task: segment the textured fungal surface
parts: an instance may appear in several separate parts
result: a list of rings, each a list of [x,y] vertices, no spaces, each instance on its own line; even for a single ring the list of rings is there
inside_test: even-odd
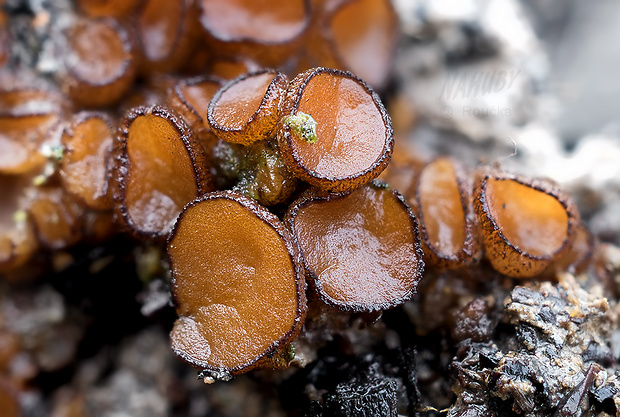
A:
[[[226,1],[222,0],[201,0],[201,21],[204,27],[215,37],[223,40],[236,41],[251,41],[269,43],[283,43],[293,38],[301,32],[305,24],[308,5],[307,0],[296,0],[283,3],[269,1],[261,3],[245,0]]]
[[[305,265],[317,292],[326,302],[344,310],[365,311],[382,310],[403,303],[414,294],[423,269],[419,239],[417,235],[417,223],[410,210],[403,202],[401,198],[388,189],[368,185],[347,195],[303,198],[289,210],[289,223],[301,250]]]
[[[117,102],[127,91],[133,82],[135,74],[135,60],[132,54],[129,36],[123,27],[113,20],[99,19],[85,19],[78,22],[67,34],[69,42],[69,50],[66,63],[68,72],[65,81],[65,88],[72,99],[80,105],[92,107],[106,106]]]
[[[383,416],[398,417],[606,417],[620,415],[620,153],[617,62],[618,2],[379,0],[0,0],[0,415],[38,417],[166,417],[302,417]]]
[[[391,123],[382,104],[374,92],[362,81],[347,73],[321,68],[307,71],[291,81],[282,105],[283,116],[302,118],[304,114],[310,116],[314,122],[306,121],[305,124],[316,123],[316,138],[298,127],[299,122],[293,124],[285,120],[278,133],[279,144],[289,168],[303,180],[321,188],[331,191],[349,191],[377,177],[389,162],[393,144]]]
[[[573,237],[573,221],[572,205],[560,191],[545,183],[532,184],[511,177],[487,177],[482,181],[476,204],[476,209],[484,231],[487,256],[496,269],[511,276],[520,277],[532,276],[543,271],[560,251],[568,247],[568,243]]]
[[[275,71],[266,70],[241,76],[225,85],[212,99],[208,109],[208,123],[218,137],[225,141],[247,145],[259,140],[269,139],[276,127],[278,120],[278,108],[283,90],[288,81],[284,75]]]
[[[119,154],[117,171],[119,175],[117,182],[116,198],[120,205],[120,214],[127,226],[139,235],[164,237],[168,234],[184,205],[209,188],[204,152],[183,122],[160,106],[150,108],[139,108],[129,114],[126,119],[124,129],[116,145]]]
[[[441,264],[449,266],[456,266],[472,261],[473,256],[478,255],[478,239],[472,204],[471,189],[471,182],[461,166],[448,158],[439,158],[426,165],[422,170],[410,193],[415,195],[413,203],[420,217],[424,247],[428,262],[434,264]]]
[[[64,132],[62,139],[63,152],[60,169],[62,180],[66,190],[87,206],[96,210],[113,209],[109,186],[111,171],[111,160],[110,155],[112,151],[114,133],[110,119],[103,114],[89,113],[77,116],[74,124]]]
[[[253,366],[268,353],[287,342],[299,331],[305,312],[305,287],[295,246],[290,235],[276,217],[248,198],[234,193],[215,193],[194,201],[182,213],[168,244],[168,252],[172,263],[173,295],[179,316],[171,333],[172,349],[190,363],[207,369],[237,372]]]

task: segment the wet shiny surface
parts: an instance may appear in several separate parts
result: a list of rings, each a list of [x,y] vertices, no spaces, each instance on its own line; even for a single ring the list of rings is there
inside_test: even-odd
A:
[[[167,119],[150,114],[137,117],[130,126],[127,141],[127,150],[129,161],[125,200],[129,216],[139,230],[146,232],[159,233],[170,231],[183,206],[196,196],[197,190],[194,170],[187,150],[178,132]]]
[[[71,130],[63,135],[64,154],[61,163],[61,174],[64,186],[70,192],[91,208],[102,210],[112,208],[112,201],[108,194],[108,183],[109,179],[108,166],[108,158],[112,148],[113,140],[113,132],[104,119],[97,117],[91,117],[73,126]]]
[[[362,0],[350,2],[336,12],[330,23],[330,27],[336,49],[344,61],[346,67],[351,69],[355,74],[373,86],[380,86],[384,84],[390,68],[391,58],[394,51],[394,41],[396,37],[396,32],[394,28],[398,25],[388,0]]]
[[[71,46],[74,54],[69,56],[69,65],[73,73],[80,79],[95,84],[105,84],[113,81],[122,75],[126,66],[126,61],[131,58],[129,51],[125,51],[125,46],[121,37],[116,32],[113,27],[103,22],[91,21],[84,21],[73,29],[70,35]]]
[[[224,128],[235,129],[241,129],[248,123],[250,119],[258,110],[269,85],[276,75],[272,73],[265,73],[246,78],[237,82],[225,90],[221,95],[213,108],[213,120],[220,126]]]
[[[489,179],[486,188],[486,198],[491,215],[508,241],[521,250],[533,256],[545,256],[552,255],[561,248],[567,238],[568,224],[568,215],[566,210],[556,198],[543,192],[509,179],[499,180]]]
[[[418,191],[423,219],[429,242],[440,255],[447,256],[456,255],[463,247],[466,235],[465,215],[462,204],[460,192],[454,167],[449,159],[438,159],[425,167],[421,174]]]
[[[226,199],[213,199],[199,203],[185,212],[168,249],[171,260],[175,282],[173,290],[178,313],[181,317],[175,324],[172,334],[173,347],[194,362],[203,366],[230,368],[251,362],[286,335],[294,326],[298,308],[297,289],[292,261],[283,240],[270,225],[257,217],[252,211],[236,202]]]
[[[417,285],[419,260],[416,253],[414,233],[409,215],[400,201],[388,190],[365,186],[344,198],[327,201],[312,202],[300,208],[294,222],[295,235],[300,245],[306,264],[316,278],[320,290],[330,300],[340,305],[372,310],[396,304],[409,295]]]
[[[227,40],[246,40],[274,43],[284,42],[296,36],[305,27],[305,9],[303,0],[289,0],[285,1],[267,0],[202,0],[201,4],[203,12],[201,19],[204,26],[220,39]]]
[[[183,0],[178,1],[160,0],[152,0],[147,2],[141,12],[138,27],[143,45],[144,52],[148,59],[154,61],[160,60],[167,57],[171,54],[173,49],[177,44],[182,22],[183,14]]]
[[[309,114],[317,123],[317,142],[310,144],[304,139],[293,134],[293,147],[299,156],[301,165],[323,177],[343,178],[360,173],[370,168],[384,152],[387,140],[386,128],[381,114],[371,95],[355,80],[330,74],[319,74],[312,78],[306,86],[297,111]]]

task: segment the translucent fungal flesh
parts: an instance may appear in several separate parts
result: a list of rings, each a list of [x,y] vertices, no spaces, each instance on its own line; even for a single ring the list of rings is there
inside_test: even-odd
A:
[[[95,107],[107,106],[119,101],[131,85],[135,77],[135,64],[129,37],[123,27],[115,21],[110,19],[82,19],[68,31],[69,51],[65,59],[67,66],[68,72],[64,80],[64,87],[73,101],[82,106]]]
[[[77,242],[81,237],[82,216],[83,212],[77,205],[61,187],[40,187],[37,191],[36,196],[29,204],[28,209],[36,229],[37,237],[44,247],[55,249],[61,249],[69,246]]]
[[[0,173],[18,174],[26,172],[40,166],[44,161],[44,156],[38,151],[45,138],[47,132],[59,118],[56,114],[50,113],[48,114],[18,115],[0,115]]]
[[[185,1],[148,0],[141,11],[138,25],[144,53],[147,59],[153,61],[158,61],[163,59],[170,55],[178,40],[179,27],[182,23]]]
[[[486,188],[486,198],[491,216],[508,242],[522,251],[534,257],[547,257],[552,256],[562,248],[567,239],[569,220],[567,210],[555,197],[544,192],[510,179],[489,179]]]
[[[279,99],[287,80],[283,75],[273,71],[264,71],[258,73],[250,74],[238,78],[230,82],[221,89],[211,101],[208,111],[208,121],[214,133],[223,140],[230,142],[247,145],[255,141],[267,139],[275,129],[277,124]]]
[[[184,120],[192,130],[208,156],[212,154],[212,149],[217,142],[217,138],[211,130],[207,117],[207,111],[210,101],[222,86],[222,82],[217,78],[200,76],[193,78],[182,80],[176,83],[174,87],[170,89],[168,100],[169,104]]]
[[[348,68],[375,88],[383,87],[388,77],[393,54],[395,50],[397,35],[397,19],[389,0],[362,0],[360,1],[351,1],[338,8],[331,19],[329,27],[337,53],[343,61],[344,67]]]
[[[0,115],[5,116],[16,116],[37,115],[54,113],[58,114],[63,106],[62,98],[51,92],[45,90],[31,89],[15,89],[11,90],[0,91]]]
[[[126,62],[130,57],[130,53],[127,49],[123,40],[112,25],[105,21],[85,21],[73,28],[69,36],[72,53],[69,63],[71,72],[82,81],[97,85],[107,84],[120,77],[126,69]]]
[[[198,37],[198,24],[194,2],[190,0],[169,1],[165,0],[145,0],[138,11],[137,26],[137,31],[140,49],[142,55],[141,72],[148,73],[172,72],[177,70],[188,62]]]
[[[201,0],[202,12],[201,20],[204,27],[218,39],[230,41],[242,41],[246,40],[263,43],[283,43],[297,36],[305,27],[307,7],[305,0],[292,0],[283,2],[272,0]]]
[[[208,106],[212,98],[221,87],[220,83],[213,80],[203,80],[205,81],[189,84],[179,85],[180,94],[187,104],[189,108],[197,114],[200,118],[202,123],[208,123],[207,118],[207,112]]]
[[[272,223],[279,222],[273,215],[257,216],[257,205],[239,194],[227,193],[235,199],[217,197],[196,201],[183,212],[169,242],[168,251],[172,264],[174,298],[180,318],[176,322],[171,334],[173,348],[181,357],[198,366],[213,369],[238,370],[251,365],[298,330],[303,309],[300,291],[299,280],[291,252],[282,235],[283,228],[278,232]]]
[[[265,73],[253,77],[249,77],[233,85],[222,93],[214,106],[213,113],[213,120],[218,125],[233,129],[240,129],[246,125],[250,119],[258,110],[269,85],[274,78],[274,74],[270,73]]]
[[[300,246],[305,265],[314,281],[316,290],[325,301],[345,310],[368,311],[385,309],[404,302],[414,293],[421,275],[423,265],[415,221],[404,203],[390,190],[367,185],[346,196],[312,199],[302,203],[292,211],[292,222],[295,237]]]
[[[556,261],[555,269],[560,270],[568,270],[569,272],[576,273],[582,272],[588,263],[593,254],[596,244],[596,240],[592,234],[581,221],[576,225],[573,239],[568,250],[561,254],[560,258]]]
[[[93,209],[104,210],[112,208],[112,201],[108,193],[109,189],[108,184],[110,179],[109,162],[113,144],[113,132],[108,120],[100,115],[90,114],[75,123],[69,131],[65,131],[62,140],[64,151],[60,164],[61,168],[61,177],[65,188],[87,206]]]
[[[426,236],[426,241],[439,256],[448,257],[454,257],[462,250],[465,243],[467,229],[465,213],[463,208],[462,197],[454,167],[450,160],[442,158],[436,160],[425,167],[420,175],[417,192],[419,197],[420,210]]]
[[[349,74],[337,71],[318,68],[302,73],[290,83],[283,105],[283,126],[278,137],[280,148],[289,168],[301,179],[321,188],[332,191],[350,191],[377,177],[388,163],[391,154],[393,141],[391,124],[383,106],[365,84]],[[287,125],[287,117],[295,116],[303,113],[309,115],[316,123],[316,141],[308,139],[306,135]]]
[[[209,72],[214,76],[220,77],[225,80],[230,80],[247,73],[254,72],[260,69],[260,66],[254,62],[242,56],[234,57],[236,56],[228,56],[226,57],[219,57],[210,63],[209,68]]]
[[[125,184],[123,203],[126,208],[127,221],[133,229],[145,234],[165,235],[171,230],[176,218],[186,203],[194,199],[198,194],[198,189],[195,168],[182,133],[172,121],[162,115],[146,113],[138,116],[133,120],[127,130],[126,146],[127,158],[127,176]]]

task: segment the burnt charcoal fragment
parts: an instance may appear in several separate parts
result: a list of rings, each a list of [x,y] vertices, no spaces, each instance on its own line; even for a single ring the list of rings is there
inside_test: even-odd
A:
[[[417,416],[418,414],[415,409],[421,402],[421,394],[418,387],[416,359],[417,353],[415,349],[410,348],[406,348],[401,356],[401,372],[400,372],[402,379],[407,391],[407,396],[409,403],[408,410],[409,416]]]
[[[467,339],[477,342],[484,342],[491,338],[496,326],[496,323],[491,314],[492,308],[489,302],[481,298],[476,298],[465,306],[453,313],[452,317],[454,324],[452,328],[452,338],[456,341],[461,341]]]
[[[469,405],[453,417],[494,417],[497,415],[485,406],[479,405]]]
[[[606,345],[599,344],[594,342],[590,342],[587,347],[584,353],[584,362],[595,362],[607,367],[611,367],[614,363],[614,359],[613,354],[610,347]]]
[[[553,417],[578,417],[582,415],[585,410],[589,407],[587,393],[592,386],[596,375],[596,372],[602,368],[596,365],[591,365],[582,381],[576,386],[571,391],[560,403]]]
[[[598,409],[611,415],[617,415],[620,411],[614,402],[614,398],[620,397],[620,390],[616,387],[612,385],[605,385],[597,390],[592,394],[592,398]]]
[[[304,415],[304,417],[322,417],[323,415],[323,408],[321,404],[317,401],[314,401],[310,403],[310,404]]]
[[[608,374],[601,366],[613,367],[613,360],[609,344],[613,317],[607,300],[586,292],[578,281],[571,275],[560,275],[558,284],[546,282],[515,288],[505,300],[503,324],[497,328],[493,343],[472,343],[470,339],[463,341],[451,367],[452,373],[457,383],[454,390],[457,395],[456,403],[449,410],[448,417],[475,415],[478,411],[487,409],[499,416],[574,416],[597,415],[602,412],[617,416],[618,393],[617,376]]]
[[[553,324],[556,322],[556,318],[549,306],[543,306],[540,311],[539,314],[540,318],[546,322]]]
[[[354,379],[346,383],[339,384],[336,389],[336,394],[329,396],[326,401],[324,417],[372,417],[376,416],[397,417],[398,413],[397,384],[393,379],[385,378],[381,379],[377,378],[364,382]]]

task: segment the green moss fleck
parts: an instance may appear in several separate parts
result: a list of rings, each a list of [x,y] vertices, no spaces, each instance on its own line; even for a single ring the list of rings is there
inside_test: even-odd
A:
[[[309,143],[316,143],[317,139],[317,135],[316,131],[317,123],[312,117],[311,115],[301,112],[296,113],[298,114],[286,116],[283,121],[285,125],[289,127],[294,133],[301,137]]]

